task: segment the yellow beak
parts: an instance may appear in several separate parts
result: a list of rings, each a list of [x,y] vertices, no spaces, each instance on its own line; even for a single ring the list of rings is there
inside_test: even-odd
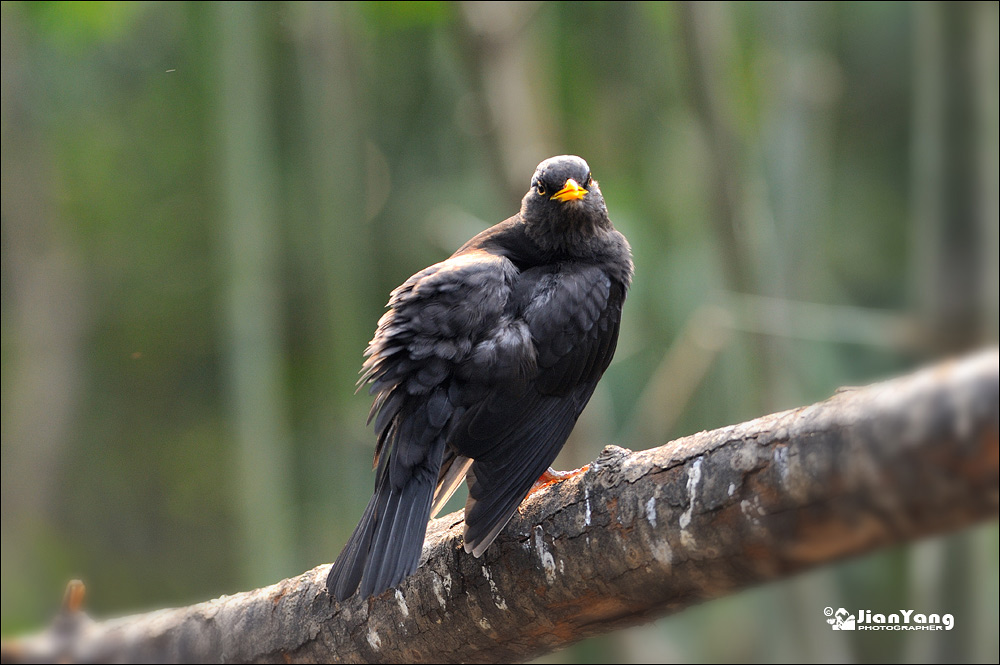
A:
[[[586,196],[588,192],[585,188],[580,186],[574,179],[571,178],[566,180],[564,187],[549,198],[563,202],[581,199]]]

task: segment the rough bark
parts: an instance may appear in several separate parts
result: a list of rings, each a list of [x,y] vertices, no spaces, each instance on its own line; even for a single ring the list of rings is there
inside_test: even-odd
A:
[[[582,638],[640,622],[757,584],[853,555],[970,525],[998,515],[998,411],[1000,355],[993,349],[888,382],[839,392],[825,402],[690,436],[642,453],[609,446],[586,473],[531,496],[481,560],[462,551],[460,512],[432,522],[425,547],[426,562],[403,586],[370,600],[336,603],[323,590],[328,564],[268,587],[191,606],[95,623],[78,614],[60,617],[44,634],[4,644],[4,660],[299,662],[480,662],[522,660],[563,647]]]

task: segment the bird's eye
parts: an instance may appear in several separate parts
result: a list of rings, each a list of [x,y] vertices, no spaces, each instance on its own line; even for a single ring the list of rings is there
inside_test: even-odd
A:
[[[540,181],[536,183],[536,189],[538,194],[541,195],[545,195],[546,191],[545,185]]]
[[[586,185],[584,186],[589,187],[592,183],[593,181],[592,176],[590,172],[589,171],[586,180]]]

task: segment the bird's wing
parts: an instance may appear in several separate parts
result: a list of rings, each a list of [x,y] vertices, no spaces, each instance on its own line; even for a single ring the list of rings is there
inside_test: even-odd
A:
[[[473,460],[457,454],[451,449],[446,449],[443,462],[441,467],[429,517],[434,518],[444,506],[465,479]]]
[[[363,596],[377,594],[401,581],[417,568],[445,448],[446,432],[455,410],[449,398],[448,383],[456,363],[463,361],[486,331],[494,330],[507,301],[515,268],[507,259],[483,252],[473,252],[454,257],[417,273],[392,293],[389,305],[366,352],[361,382],[369,381],[375,398],[370,417],[374,419],[377,438],[375,491],[363,517],[331,570],[326,586],[341,600],[353,594],[360,584]]]
[[[565,264],[555,270],[525,271],[515,296],[524,302],[518,318],[528,328],[535,352],[533,373],[526,381],[493,382],[484,397],[466,409],[452,430],[447,443],[460,454],[475,460],[468,475],[470,494],[466,509],[466,550],[479,556],[505,525],[534,482],[555,459],[611,359],[616,345],[625,288],[596,266]]]
[[[376,396],[368,420],[374,419],[377,438],[375,464],[389,445],[395,449],[394,456],[405,459],[422,456],[422,452],[406,450],[412,436],[391,436],[390,426],[406,404],[422,403],[431,427],[443,428],[452,414],[452,406],[445,389],[455,367],[466,359],[478,341],[494,328],[507,304],[516,268],[506,258],[481,251],[456,256],[418,272],[392,292],[387,313],[380,319],[376,333],[365,352],[366,357],[359,383],[371,382],[370,393]]]

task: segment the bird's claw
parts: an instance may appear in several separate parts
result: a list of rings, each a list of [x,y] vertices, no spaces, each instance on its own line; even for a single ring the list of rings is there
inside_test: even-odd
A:
[[[529,491],[528,496],[534,493],[557,483],[562,482],[571,478],[582,474],[589,470],[589,464],[578,469],[567,471],[557,471],[550,467],[542,474]]]

